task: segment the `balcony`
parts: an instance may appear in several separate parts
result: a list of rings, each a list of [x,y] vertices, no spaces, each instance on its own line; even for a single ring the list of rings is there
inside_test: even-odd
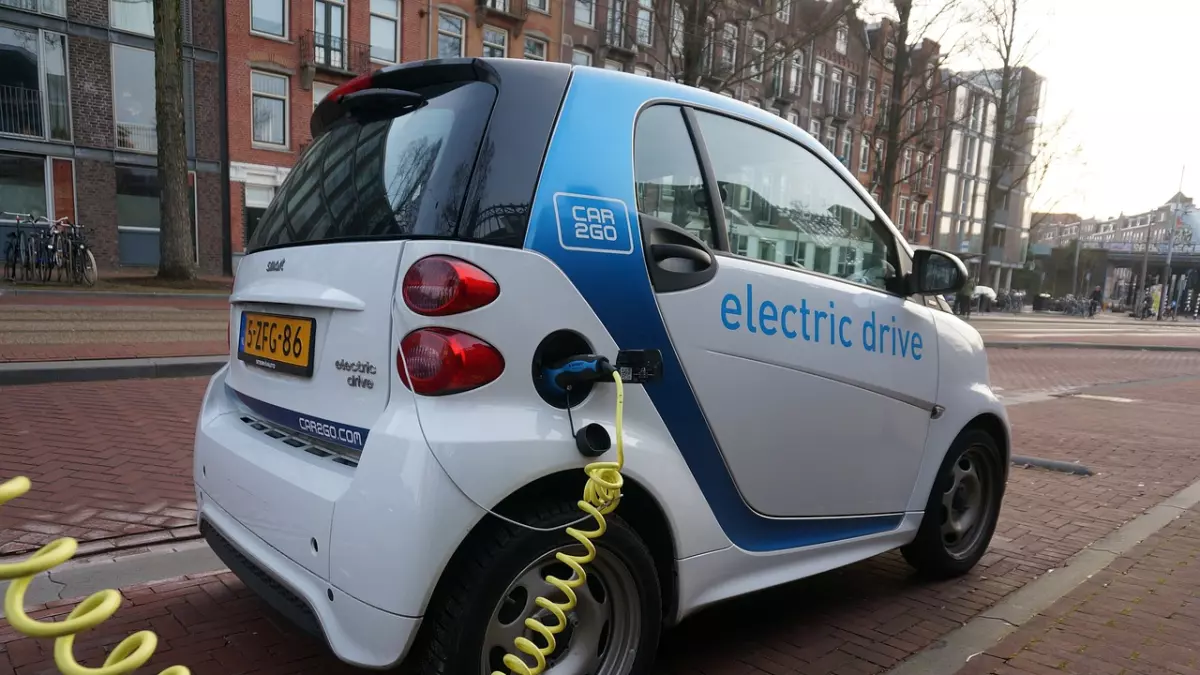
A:
[[[0,85],[0,133],[39,137],[44,136],[44,122],[42,96],[40,90],[8,85]]]
[[[525,0],[477,0],[476,22],[481,26],[486,18],[501,18],[520,23],[528,17],[528,8]]]
[[[300,40],[301,60],[304,65],[340,75],[355,75],[371,72],[370,45],[346,40],[341,37],[309,30]]]
[[[146,153],[157,153],[157,131],[155,125],[148,125],[116,122],[116,146],[121,149]]]
[[[622,52],[629,55],[633,55],[637,53],[637,47],[634,38],[635,33],[632,29],[622,24],[614,25],[608,24],[602,34],[602,44],[609,49],[610,52],[615,51]]]

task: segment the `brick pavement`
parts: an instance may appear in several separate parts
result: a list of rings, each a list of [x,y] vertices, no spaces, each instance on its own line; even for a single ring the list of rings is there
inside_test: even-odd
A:
[[[1078,387],[1180,376],[1200,375],[1200,353],[1074,349],[1031,349],[993,349],[988,352],[992,386],[1001,389],[1001,394],[1017,391],[1054,389],[1064,387]]]
[[[1165,674],[1191,675],[1200,671],[1200,582],[1200,509],[1192,509],[1100,572],[997,645],[972,659],[957,675],[1035,675],[1071,673],[1080,675]]]
[[[110,343],[88,344],[0,345],[0,362],[67,361],[99,359],[150,358],[220,355],[228,353],[228,344],[223,340],[207,340],[203,341]]]
[[[191,482],[191,447],[197,410],[207,381],[204,377],[173,380],[131,380],[90,383],[52,384],[2,388],[0,402],[0,472],[6,477],[20,473],[34,481],[34,489],[22,499],[0,509],[0,555],[30,550],[60,536],[72,536],[85,543],[83,552],[144,544],[154,540],[194,533],[194,494]]]
[[[1069,398],[1011,408],[1017,451],[1021,454],[1084,462],[1098,473],[1090,478],[1028,469],[1013,469],[1007,498],[993,546],[973,575],[956,581],[928,584],[917,582],[897,554],[888,554],[821,576],[720,605],[689,620],[666,636],[656,672],[664,675],[794,673],[879,674],[931,643],[1032,579],[1063,564],[1071,555],[1200,477],[1200,459],[1195,458],[1190,434],[1174,425],[1200,413],[1200,380],[1172,380],[1153,385],[1135,384],[1116,387],[1114,395],[1137,400],[1129,404]],[[87,645],[110,646],[132,630],[149,623],[165,633],[164,659],[184,658],[201,673],[346,673],[244,592],[237,580],[218,575],[185,588],[168,587],[166,597],[144,601],[149,609],[127,608],[121,615],[124,628],[102,627]],[[1043,386],[1045,368],[1025,368],[993,359],[997,379],[1015,385]],[[1095,373],[1096,362],[1084,360],[1076,373],[1058,361],[1062,377],[1077,382],[1120,381],[1125,371]],[[1195,372],[1195,362],[1157,358],[1181,355],[1157,354],[1144,364],[1149,377]],[[22,655],[20,674],[44,672],[48,645],[23,644],[7,651]],[[182,504],[187,470],[169,478],[177,483]],[[22,503],[26,516],[37,515],[39,507]],[[0,630],[0,645],[16,638]],[[178,625],[192,626],[192,634],[180,635]],[[161,585],[129,592],[155,593]],[[0,524],[7,514],[15,504],[0,510]],[[197,398],[203,384],[193,380]],[[0,655],[0,675],[7,671]]]

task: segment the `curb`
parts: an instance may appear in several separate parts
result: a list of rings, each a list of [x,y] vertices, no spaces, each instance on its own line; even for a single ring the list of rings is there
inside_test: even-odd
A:
[[[28,385],[49,383],[103,381],[131,379],[147,379],[210,376],[219,370],[229,360],[227,355],[202,356],[59,361],[0,363],[0,386]]]
[[[1078,342],[990,341],[984,340],[984,348],[1011,349],[1034,349],[1041,348],[1064,349],[1083,349],[1129,351],[1187,352],[1200,352],[1200,346],[1164,345],[1136,345],[1113,343],[1094,343]]]
[[[982,611],[972,619],[890,670],[884,675],[955,675],[974,657],[993,647],[1049,609],[1059,600],[1149,537],[1161,530],[1185,512],[1200,503],[1200,480],[1151,507],[1119,528],[1083,549],[1067,560],[1064,566],[1046,573],[1009,594],[995,605]]]
[[[1056,460],[1033,457],[1029,457],[1013,455],[1011,459],[1011,464],[1019,468],[1033,467],[1075,475],[1086,476],[1094,475],[1093,471],[1084,465]]]
[[[0,288],[0,296],[7,295],[37,295],[86,298],[91,297],[124,298],[164,298],[181,299],[228,300],[230,293],[189,293],[165,291],[81,291],[46,289]]]

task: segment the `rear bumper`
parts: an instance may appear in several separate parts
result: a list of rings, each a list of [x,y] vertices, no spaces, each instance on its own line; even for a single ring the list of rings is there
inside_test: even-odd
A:
[[[339,659],[355,665],[374,668],[389,667],[399,662],[407,651],[420,625],[420,618],[397,615],[375,608],[342,592],[278,552],[239,523],[201,492],[200,517],[201,529],[213,550],[247,586],[303,630],[325,640]]]

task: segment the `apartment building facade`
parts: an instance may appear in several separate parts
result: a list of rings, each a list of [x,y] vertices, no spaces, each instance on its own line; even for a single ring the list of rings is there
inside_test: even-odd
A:
[[[947,109],[950,113],[945,134],[945,145],[938,203],[937,225],[933,245],[964,256],[968,261],[982,253],[982,233],[985,217],[985,204],[995,139],[996,103],[990,92],[979,86],[971,79],[954,73],[946,73],[947,87]]]
[[[161,188],[157,171],[152,0],[0,0],[0,211],[68,218],[86,227],[100,268],[154,266],[158,264]],[[227,249],[223,182],[224,158],[222,94],[223,45],[221,0],[187,0],[183,1],[185,118],[193,239],[199,268],[206,273],[221,273]],[[13,227],[13,218],[0,215],[0,230]]]

